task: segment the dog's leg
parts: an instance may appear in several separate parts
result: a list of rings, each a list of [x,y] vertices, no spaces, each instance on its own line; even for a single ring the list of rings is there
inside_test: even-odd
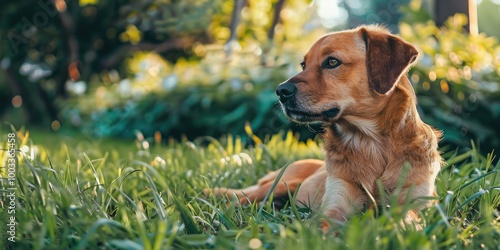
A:
[[[259,202],[263,201],[265,197],[271,189],[274,183],[275,179],[271,179],[265,182],[242,189],[232,189],[223,187],[219,188],[209,189],[204,189],[204,194],[209,196],[210,192],[217,196],[223,196],[225,195],[230,196],[234,194],[238,197],[241,204],[247,204],[255,202]],[[292,195],[300,184],[302,180],[296,179],[286,181],[280,180],[277,184],[274,190],[273,195],[275,199],[278,198],[287,197],[289,190]]]
[[[426,168],[413,168],[411,171],[409,176],[414,178],[409,178],[401,190],[399,196],[398,203],[401,205],[411,202],[414,209],[407,212],[403,221],[407,224],[413,224],[417,230],[421,230],[422,226],[421,219],[418,213],[418,211],[435,204],[437,200],[428,199],[431,197],[437,197],[435,181],[437,175],[440,170],[441,163],[438,159],[430,165],[427,172],[421,171]]]
[[[407,224],[412,225],[418,230],[423,230],[421,220],[418,211],[422,209],[431,205],[437,202],[427,199],[430,197],[436,197],[437,195],[434,184],[434,179],[431,178],[420,184],[416,186],[412,185],[408,187],[403,187],[398,202],[401,206],[402,205],[406,204],[409,200],[415,208],[415,209],[408,211],[403,221]]]
[[[404,219],[404,224],[401,226],[405,227],[405,224],[414,226],[416,230],[422,230],[423,228],[420,217],[417,210],[411,210],[409,211],[408,211]]]
[[[336,222],[342,222],[346,221],[348,216],[358,212],[362,209],[363,205],[368,199],[363,191],[359,186],[339,178],[332,176],[328,176],[326,181],[325,190],[325,194],[323,198],[322,205],[323,214]],[[330,226],[328,222],[323,219],[320,225],[324,233],[329,230]]]
[[[289,191],[292,195],[300,184],[302,180],[298,179],[286,180],[288,181],[281,180],[277,183],[273,193],[274,199],[283,198],[288,197],[288,193]],[[240,201],[243,205],[249,202],[259,202],[263,201],[266,196],[269,192],[274,184],[274,179],[273,181],[269,181],[261,185],[254,191],[246,194],[248,195],[240,199]]]
[[[204,189],[204,192],[205,196],[211,195],[209,194],[212,193],[216,196],[222,196],[226,195],[229,196],[233,195],[233,193],[240,199],[245,197],[245,195],[247,195],[256,191],[259,187],[259,185],[252,185],[254,186],[250,186],[243,189],[234,189],[223,187],[210,189],[208,188]]]
[[[302,160],[294,162],[287,168],[281,177],[280,181],[277,184],[273,192],[274,198],[280,198],[287,197],[289,190],[292,195],[296,190],[298,186],[312,175],[316,173],[316,170],[323,169],[323,161],[310,159],[308,160]],[[232,189],[223,187],[211,189],[204,189],[204,194],[208,195],[211,193],[218,196],[229,195],[236,194],[242,204],[247,204],[250,202],[261,202],[271,189],[275,181],[282,169],[270,172],[259,180],[257,184],[243,189]]]
[[[304,205],[314,210],[318,209],[320,207],[322,199],[324,195],[325,191],[325,185],[327,173],[325,168],[320,168],[312,175],[302,182],[297,194],[296,199],[296,205]]]

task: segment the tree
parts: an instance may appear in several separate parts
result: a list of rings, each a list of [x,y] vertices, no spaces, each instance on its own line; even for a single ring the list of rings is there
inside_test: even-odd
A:
[[[2,14],[0,18],[0,58],[1,64],[0,79],[4,78],[0,86],[9,101],[14,95],[22,97],[22,107],[28,123],[45,124],[58,118],[57,100],[68,96],[67,89],[77,82],[84,82],[87,87],[98,72],[103,77],[108,77],[107,72],[114,69],[122,76],[127,76],[119,65],[131,52],[139,50],[153,50],[174,61],[180,57],[189,56],[189,47],[194,41],[207,42],[212,40],[206,31],[217,5],[221,1],[181,1],[99,0],[74,1],[54,0],[39,0],[35,3],[22,1],[3,0],[0,7]],[[3,107],[0,112],[6,111]]]

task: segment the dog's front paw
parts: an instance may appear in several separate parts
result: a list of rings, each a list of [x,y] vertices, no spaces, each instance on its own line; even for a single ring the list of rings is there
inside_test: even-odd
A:
[[[321,219],[320,222],[319,227],[322,232],[323,236],[339,236],[341,232],[343,227],[341,226],[346,222],[341,221],[326,219]]]
[[[331,227],[330,223],[325,219],[321,219],[320,222],[320,226],[319,226],[321,230],[323,233],[324,234],[328,233],[330,231]]]

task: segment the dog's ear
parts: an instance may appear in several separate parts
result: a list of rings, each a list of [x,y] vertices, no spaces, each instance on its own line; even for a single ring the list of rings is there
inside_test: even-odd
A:
[[[392,91],[402,75],[405,74],[408,68],[415,60],[417,58],[418,52],[413,46],[399,38],[385,31],[371,30],[364,27],[359,30],[366,45],[366,63],[370,88],[380,94],[386,94]]]

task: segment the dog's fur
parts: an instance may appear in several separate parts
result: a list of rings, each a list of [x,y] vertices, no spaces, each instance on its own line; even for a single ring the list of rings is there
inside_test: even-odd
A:
[[[320,210],[327,216],[338,221],[345,221],[348,216],[359,211],[368,204],[385,204],[376,181],[381,182],[385,192],[391,193],[395,191],[402,178],[407,177],[404,181],[399,194],[399,203],[403,205],[408,200],[435,195],[435,179],[441,167],[442,159],[437,148],[441,133],[435,130],[421,120],[416,108],[416,96],[407,76],[407,71],[418,55],[417,50],[411,45],[378,26],[363,26],[356,29],[331,33],[319,39],[306,54],[302,65],[304,70],[278,86],[277,90],[284,113],[291,119],[299,123],[318,122],[323,123],[325,131],[323,135],[326,158],[324,162],[316,160],[303,160],[292,163],[285,171],[274,192],[274,198],[287,197],[289,191],[293,194],[300,183],[296,202],[315,207],[320,206]],[[236,194],[242,203],[262,201],[278,175],[279,171],[270,172],[255,185],[244,189],[229,189],[225,188],[207,189],[205,193],[212,192],[217,195]],[[429,205],[430,201],[422,202],[406,215],[407,221],[418,221],[417,210]]]

